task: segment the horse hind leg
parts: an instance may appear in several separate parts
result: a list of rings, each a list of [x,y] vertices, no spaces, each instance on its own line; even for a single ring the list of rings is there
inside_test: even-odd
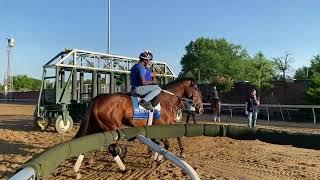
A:
[[[117,164],[121,171],[125,171],[126,170],[125,166],[122,161],[121,158],[122,157],[123,159],[125,155],[127,150],[126,149],[125,147],[118,146],[117,143],[115,143],[110,145],[109,145],[108,149],[109,153],[113,156],[113,158]]]
[[[183,146],[181,137],[179,137],[177,138],[180,151],[180,155],[183,159],[185,156],[184,147]]]
[[[170,145],[169,146],[169,141],[166,139],[162,139],[159,141],[162,141],[164,145],[164,147],[167,151],[168,150]],[[163,155],[159,154],[158,154],[157,158],[155,160],[160,163],[163,158]]]

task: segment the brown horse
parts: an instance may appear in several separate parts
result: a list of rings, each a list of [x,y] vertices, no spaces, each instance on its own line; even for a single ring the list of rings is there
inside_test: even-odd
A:
[[[221,100],[219,99],[213,99],[211,104],[213,109],[213,118],[216,123],[217,121],[217,119],[219,123],[220,121],[221,105]]]
[[[106,131],[112,131],[116,129],[120,128],[124,125],[134,127],[147,125],[147,120],[133,120],[133,108],[132,101],[130,96],[126,94],[104,94],[95,97],[92,101],[81,123],[80,128],[77,133],[75,137],[76,138],[90,134]],[[166,90],[173,93],[174,95],[165,92],[161,92],[159,96],[161,108],[161,118],[153,122],[157,125],[167,125],[175,123],[175,119],[177,110],[181,108],[182,104],[182,98],[193,96],[193,100],[195,104],[199,109],[202,114],[203,110],[203,106],[201,97],[201,93],[196,82],[192,79],[188,78],[184,78],[172,82],[164,86]],[[183,155],[184,151],[180,138],[178,138],[179,145],[180,149],[180,154]],[[163,141],[167,149],[169,147],[167,139]]]

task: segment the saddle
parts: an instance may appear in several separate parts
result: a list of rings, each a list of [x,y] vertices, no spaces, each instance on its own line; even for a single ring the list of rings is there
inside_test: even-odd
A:
[[[133,119],[141,120],[142,119],[149,119],[149,112],[150,110],[145,109],[145,108],[140,105],[139,106],[139,101],[145,96],[140,96],[136,94],[131,94],[132,103],[133,107]],[[155,98],[151,100],[151,103],[154,108],[153,109],[153,119],[156,120],[160,118],[160,110],[161,112],[160,100],[159,96],[156,96]]]

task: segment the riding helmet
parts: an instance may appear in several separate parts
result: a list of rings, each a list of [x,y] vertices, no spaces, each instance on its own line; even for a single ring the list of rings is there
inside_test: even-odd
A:
[[[153,59],[153,54],[149,51],[145,51],[141,53],[139,57],[140,60],[148,60],[149,61]]]

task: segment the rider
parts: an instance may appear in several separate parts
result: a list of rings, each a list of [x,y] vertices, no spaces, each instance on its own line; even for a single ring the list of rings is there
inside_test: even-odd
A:
[[[140,102],[140,105],[148,110],[153,108],[153,107],[150,101],[159,94],[160,94],[161,90],[160,86],[155,85],[156,81],[156,79],[152,80],[146,80],[146,68],[148,64],[153,58],[152,52],[146,51],[140,54],[139,58],[139,62],[132,67],[131,72],[131,90],[132,92],[141,96],[145,95]]]
[[[219,99],[218,91],[217,90],[215,85],[213,88],[213,98],[212,96],[213,101],[211,102],[213,102],[213,106],[215,106],[215,105]]]

